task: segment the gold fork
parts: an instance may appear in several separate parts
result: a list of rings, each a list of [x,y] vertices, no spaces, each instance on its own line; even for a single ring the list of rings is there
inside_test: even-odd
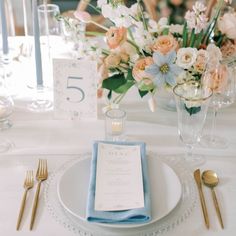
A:
[[[24,189],[25,189],[21,204],[20,210],[17,221],[16,230],[19,230],[20,226],[20,225],[22,218],[24,212],[25,206],[28,190],[32,188],[34,184],[33,171],[28,171],[27,170],[25,179],[24,184]]]
[[[31,218],[30,226],[30,230],[32,230],[34,223],[35,218],[38,204],[40,189],[42,181],[46,180],[48,176],[47,164],[47,160],[44,160],[40,159],[38,165],[37,173],[36,174],[36,178],[38,182],[37,189],[35,195],[32,211]]]

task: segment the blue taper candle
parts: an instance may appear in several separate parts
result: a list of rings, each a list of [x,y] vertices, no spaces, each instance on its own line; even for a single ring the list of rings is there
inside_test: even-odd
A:
[[[43,85],[42,66],[41,52],[40,45],[40,35],[39,26],[38,13],[38,9],[37,0],[33,0],[33,5],[32,3],[33,9],[33,30],[34,32],[35,56],[36,70],[37,86],[41,86]]]
[[[5,5],[5,0],[0,0],[0,10],[1,22],[2,38],[2,46],[3,54],[8,54],[9,50],[8,45],[8,39],[7,24],[6,20]]]

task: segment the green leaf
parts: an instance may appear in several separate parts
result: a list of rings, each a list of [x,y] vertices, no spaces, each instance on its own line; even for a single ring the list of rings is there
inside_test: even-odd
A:
[[[121,86],[125,84],[126,84],[127,81],[126,80],[124,76],[124,74],[116,74],[112,76],[104,80],[103,80],[102,84],[102,88],[105,88],[113,91],[117,89]]]
[[[126,79],[130,81],[134,81],[134,79],[132,73],[132,69],[128,69],[128,73],[127,74]]]
[[[185,22],[183,30],[183,47],[186,47],[187,46],[188,38],[188,34],[187,23]]]
[[[135,83],[134,81],[127,81],[127,82],[116,89],[115,88],[114,92],[122,94],[127,92]]]
[[[195,29],[192,29],[191,35],[190,38],[190,42],[189,46],[192,47],[194,47],[195,39]]]
[[[186,110],[190,115],[190,116],[195,114],[201,111],[201,106],[197,107],[192,107],[188,108],[186,105],[186,103],[184,106]]]
[[[112,97],[112,90],[110,90],[107,96],[108,99],[110,100]]]
[[[148,94],[149,91],[143,91],[139,90],[139,94],[141,98]]]
[[[200,47],[203,35],[203,30],[197,35],[196,39],[197,38],[195,42],[195,47],[198,49]]]
[[[169,29],[167,28],[166,27],[163,31],[163,35],[168,35],[169,33]]]

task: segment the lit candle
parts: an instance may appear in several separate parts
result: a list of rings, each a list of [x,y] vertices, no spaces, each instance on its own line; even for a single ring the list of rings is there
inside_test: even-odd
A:
[[[35,54],[36,72],[37,84],[38,86],[42,86],[43,85],[42,72],[42,62],[41,57],[40,40],[39,23],[38,17],[38,13],[37,0],[33,0],[33,24],[34,38],[35,50]]]
[[[0,0],[0,11],[1,21],[2,37],[2,46],[3,54],[8,54],[9,50],[8,45],[8,37],[7,26],[5,10],[5,0]]]
[[[111,127],[113,135],[114,134],[121,133],[122,131],[123,125],[122,127],[122,122],[118,121],[112,121]]]

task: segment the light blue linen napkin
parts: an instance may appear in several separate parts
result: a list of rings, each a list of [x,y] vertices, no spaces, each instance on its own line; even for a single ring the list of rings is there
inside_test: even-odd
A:
[[[150,197],[150,190],[148,174],[148,170],[146,156],[146,147],[145,143],[141,142],[118,142],[100,141],[96,141],[93,145],[93,152],[91,164],[90,180],[88,194],[86,214],[86,219],[91,222],[108,223],[123,223],[121,224],[143,223],[147,222],[151,220]],[[96,172],[98,143],[106,143],[111,144],[135,146],[139,145],[141,152],[142,171],[143,179],[144,201],[144,207],[142,208],[118,211],[94,211],[95,199]]]

